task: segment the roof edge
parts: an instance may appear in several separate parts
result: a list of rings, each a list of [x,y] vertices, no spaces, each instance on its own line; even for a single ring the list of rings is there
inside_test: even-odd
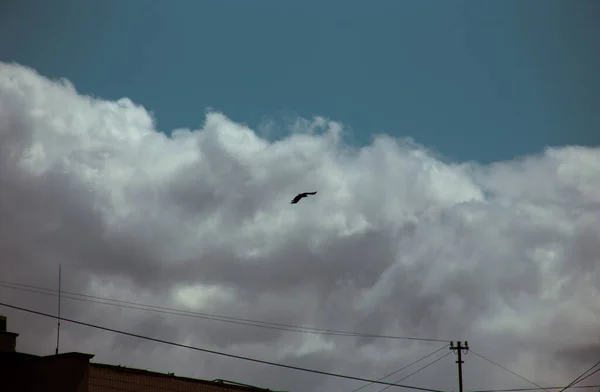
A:
[[[41,357],[41,358],[66,357],[83,357],[89,359],[90,359],[96,356],[93,354],[84,353],[78,352],[67,352],[65,353],[53,354]]]
[[[101,368],[108,368],[124,372],[131,372],[141,374],[146,374],[150,375],[176,379],[186,381],[211,385],[227,386],[229,388],[234,389],[238,389],[241,391],[255,391],[272,392],[270,389],[251,386],[243,384],[239,385],[239,383],[231,382],[223,383],[227,380],[208,380],[181,376],[177,376],[173,373],[164,373],[136,368],[127,367],[125,366],[90,362],[90,366],[93,366]]]

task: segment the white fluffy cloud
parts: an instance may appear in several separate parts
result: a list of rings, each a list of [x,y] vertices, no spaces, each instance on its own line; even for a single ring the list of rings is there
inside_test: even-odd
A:
[[[156,130],[149,112],[127,99],[112,102],[80,95],[67,81],[51,81],[22,66],[0,64],[0,279],[42,287],[56,287],[57,264],[63,264],[63,289],[96,296],[265,321],[391,335],[468,340],[473,350],[543,385],[565,384],[600,358],[600,149],[575,146],[549,149],[538,155],[487,165],[447,162],[414,143],[380,135],[371,145],[354,149],[343,142],[343,125],[322,118],[298,121],[287,138],[273,143],[219,113],[209,112],[201,130],[175,130],[170,138]],[[440,347],[441,343],[302,334],[76,301],[64,300],[62,316],[206,348],[361,377],[378,378]],[[288,391],[352,391],[362,383],[270,367],[151,343],[64,323],[61,351],[82,351],[97,354],[94,360],[209,379],[222,378]],[[20,333],[20,350],[49,355],[54,349],[55,321],[4,308],[10,329]],[[531,387],[526,382],[470,354],[465,363],[465,389]],[[429,388],[456,389],[456,366],[451,356],[403,382]],[[53,313],[56,309],[56,298],[0,287],[1,301]],[[318,194],[293,206],[288,203],[297,192],[318,190]],[[395,381],[411,369],[385,381]]]

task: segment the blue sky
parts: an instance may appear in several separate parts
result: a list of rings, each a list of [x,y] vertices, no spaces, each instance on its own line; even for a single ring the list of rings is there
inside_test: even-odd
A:
[[[0,24],[0,61],[14,61],[33,67],[45,76],[69,78],[80,92],[110,99],[127,96],[156,114],[158,128],[166,132],[178,127],[200,128],[206,107],[213,107],[234,120],[254,127],[266,118],[282,122],[297,115],[308,117],[319,115],[347,124],[354,130],[350,142],[365,145],[376,132],[409,137],[455,160],[496,161],[541,151],[546,145],[600,144],[600,22],[600,2],[595,0],[411,1],[302,1],[104,0],[100,1],[58,0],[51,1],[3,1]]]

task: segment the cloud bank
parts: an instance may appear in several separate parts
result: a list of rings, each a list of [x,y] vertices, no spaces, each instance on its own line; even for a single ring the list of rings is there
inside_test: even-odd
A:
[[[201,129],[177,129],[169,136],[157,131],[151,113],[128,99],[108,101],[79,94],[67,80],[50,80],[25,67],[0,62],[0,275],[2,280],[56,289],[57,264],[63,265],[63,290],[97,296],[249,319],[367,333],[470,341],[471,349],[543,385],[565,385],[600,358],[600,149],[575,146],[547,149],[543,153],[488,165],[448,162],[411,141],[379,136],[368,146],[356,148],[344,143],[344,125],[322,118],[298,120],[287,138],[271,142],[219,112],[208,112]],[[304,334],[69,300],[64,300],[62,316],[163,339],[282,363],[376,379],[440,348],[443,343]],[[64,323],[61,330],[61,351],[93,352],[97,361],[209,379],[223,378],[280,390],[299,391],[352,391],[362,383],[255,364],[147,342]],[[19,350],[48,355],[54,352],[56,321],[4,308],[0,312],[9,317],[9,329],[20,333]],[[526,382],[470,354],[465,359],[465,389],[531,387]],[[429,388],[456,390],[456,366],[452,355],[402,382]],[[56,312],[56,298],[0,287],[1,301],[50,313]],[[296,193],[315,190],[319,193],[292,206],[288,203]],[[385,380],[394,382],[415,368]],[[378,391],[382,386],[372,386],[362,391]]]

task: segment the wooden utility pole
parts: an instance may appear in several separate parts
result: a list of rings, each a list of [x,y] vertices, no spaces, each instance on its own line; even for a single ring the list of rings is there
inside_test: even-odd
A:
[[[58,309],[57,334],[57,338],[55,354],[58,355],[59,351],[60,331],[60,327],[61,305],[61,266],[59,263],[58,284]]]
[[[458,358],[456,362],[458,365],[459,390],[459,392],[463,392],[462,366],[464,362],[462,359],[462,352],[467,353],[469,349],[467,340],[462,346],[462,342],[458,341],[456,347],[452,341],[449,349],[458,353]]]

